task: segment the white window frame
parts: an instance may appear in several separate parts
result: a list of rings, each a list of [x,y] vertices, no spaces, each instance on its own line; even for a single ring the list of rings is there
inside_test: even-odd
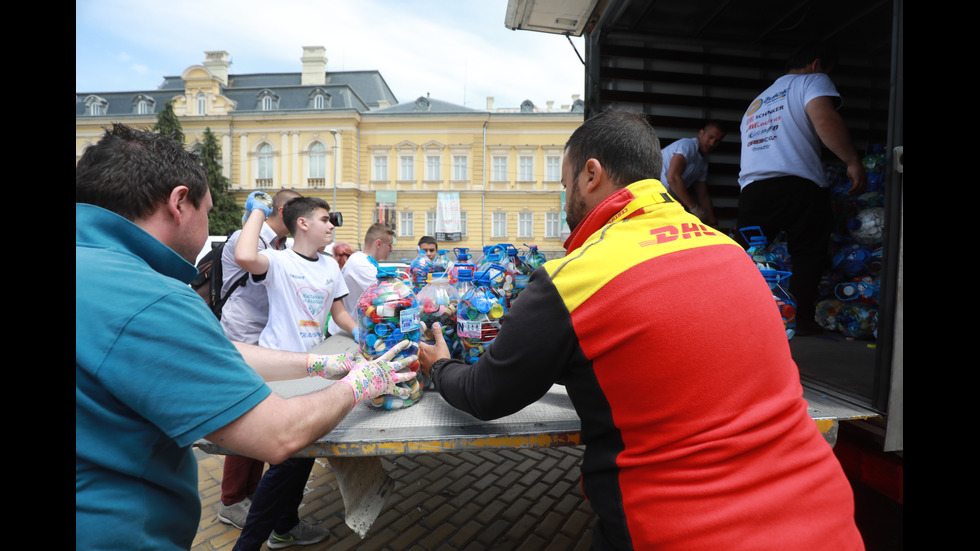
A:
[[[546,159],[545,182],[560,182],[561,178],[561,155],[547,155]]]
[[[325,99],[322,94],[318,94],[314,96],[313,104],[313,108],[319,110],[324,109],[325,103]]]
[[[462,237],[467,237],[468,233],[467,212],[465,211],[460,211],[460,228]]]
[[[520,155],[518,158],[518,181],[525,182],[531,182],[535,181],[534,174],[534,157],[531,155]]]
[[[527,211],[518,213],[518,238],[533,238],[534,217],[533,212]]]
[[[398,180],[408,182],[415,180],[415,171],[414,162],[415,158],[414,154],[409,155],[401,154],[399,156]]]
[[[388,171],[388,162],[389,158],[387,154],[373,154],[372,173],[372,181],[383,181],[387,182],[389,180]]]
[[[197,114],[200,115],[206,115],[207,99],[205,94],[202,92],[196,96]]]
[[[414,211],[399,211],[398,223],[399,237],[409,237],[414,236]]]
[[[274,170],[273,147],[267,143],[263,143],[257,150],[257,179],[273,179]]]
[[[309,151],[309,178],[320,178],[325,179],[326,169],[326,145],[318,141],[311,144]]]
[[[265,111],[269,111],[273,109],[273,101],[272,97],[267,95],[262,98],[261,103],[261,110]]]
[[[469,181],[468,164],[468,157],[465,155],[453,155],[453,181]]]
[[[509,181],[507,171],[508,157],[503,155],[492,156],[492,164],[491,181],[500,182]]]
[[[492,212],[491,237],[493,238],[507,238],[507,212]]]
[[[545,215],[545,238],[554,239],[560,238],[561,224],[560,212],[547,212]]]
[[[437,154],[426,155],[426,181],[441,181],[441,156]]]
[[[436,222],[437,214],[435,210],[431,210],[425,212],[425,231],[424,235],[434,236],[436,232]]]

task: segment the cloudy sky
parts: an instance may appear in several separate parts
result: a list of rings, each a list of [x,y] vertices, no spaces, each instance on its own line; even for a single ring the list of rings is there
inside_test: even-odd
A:
[[[495,98],[495,107],[517,107],[526,98],[541,106],[553,99],[556,106],[571,103],[572,94],[583,94],[583,67],[574,48],[564,36],[526,31],[510,31],[504,25],[507,0],[279,0],[275,1],[233,0],[76,0],[76,93],[157,89],[164,76],[179,76],[187,67],[204,62],[204,51],[225,50],[232,56],[231,74],[301,71],[302,46],[325,45],[328,71],[378,70],[401,103],[428,93],[434,98],[474,108],[485,108],[487,95]],[[583,39],[571,38],[580,55],[584,55]]]

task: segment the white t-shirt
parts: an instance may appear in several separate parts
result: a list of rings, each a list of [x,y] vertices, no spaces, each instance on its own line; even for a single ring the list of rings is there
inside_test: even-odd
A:
[[[361,251],[356,251],[349,258],[343,268],[343,278],[349,293],[343,300],[345,308],[354,320],[357,321],[356,305],[358,300],[365,289],[377,280],[377,269],[370,261],[368,255]],[[331,318],[328,325],[328,331],[332,335],[343,331]]]
[[[247,277],[244,287],[238,287],[231,293],[223,307],[222,312],[221,324],[226,336],[232,340],[256,345],[260,335],[268,320],[268,301],[266,288]],[[223,278],[221,293],[225,297],[234,283],[247,273],[234,260],[234,250],[242,230],[237,230],[228,239],[223,249],[221,258]],[[275,232],[266,222],[261,229],[257,250],[261,251],[273,246],[277,237]]]
[[[800,75],[783,75],[751,103],[740,124],[741,140],[741,167],[739,182],[741,188],[755,181],[785,176],[798,176],[814,182],[821,187],[828,187],[820,157],[821,142],[805,112],[806,105],[814,98],[826,96],[840,98],[839,94],[829,77],[822,73]]]
[[[675,154],[679,154],[685,158],[685,167],[681,176],[686,188],[690,188],[696,182],[706,181],[708,165],[700,152],[697,138],[687,138],[677,140],[662,150],[663,166],[661,177],[661,182],[669,191],[670,187],[667,178],[671,162]]]
[[[261,282],[267,289],[269,301],[269,314],[268,323],[259,338],[259,345],[273,349],[296,352],[307,352],[323,340],[326,317],[334,301],[345,297],[348,292],[338,265],[334,259],[325,255],[319,255],[316,261],[305,258],[291,250],[275,251],[267,249],[259,253],[269,257],[270,267]]]

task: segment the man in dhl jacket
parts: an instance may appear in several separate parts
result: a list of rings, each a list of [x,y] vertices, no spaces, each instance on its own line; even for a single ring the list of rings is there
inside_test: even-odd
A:
[[[598,517],[593,549],[863,549],[853,518],[853,494],[839,464],[810,417],[779,314],[761,274],[742,249],[729,238],[704,225],[672,200],[660,182],[661,154],[655,132],[643,115],[607,110],[577,129],[566,144],[562,175],[570,236],[565,244],[568,256],[550,261],[536,271],[487,352],[474,366],[450,358],[443,342],[421,348],[421,363],[447,402],[484,420],[506,416],[541,398],[554,383],[564,384],[581,420],[585,452],[582,467],[583,489]]]

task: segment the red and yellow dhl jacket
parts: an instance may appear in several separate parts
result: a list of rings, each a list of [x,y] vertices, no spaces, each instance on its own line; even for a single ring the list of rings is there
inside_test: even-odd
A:
[[[799,377],[771,291],[745,252],[726,236],[704,225],[671,200],[658,180],[642,180],[609,196],[582,221],[566,243],[567,257],[550,261],[537,270],[503,322],[499,335],[476,365],[438,361],[432,372],[437,387],[449,404],[486,420],[508,415],[539,399],[556,382],[564,385],[581,419],[585,452],[582,467],[583,489],[599,519],[593,542],[598,549],[863,549],[853,518],[853,494],[834,455],[808,414]]]

